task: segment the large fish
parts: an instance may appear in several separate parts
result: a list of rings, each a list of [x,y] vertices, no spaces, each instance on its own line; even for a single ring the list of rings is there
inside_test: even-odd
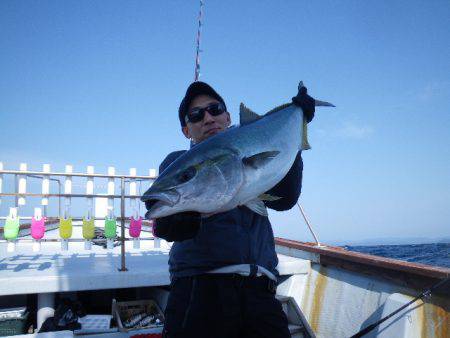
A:
[[[240,125],[213,136],[195,146],[178,158],[164,170],[142,197],[142,201],[150,201],[150,207],[147,217],[158,218],[185,211],[196,211],[208,215],[233,209],[241,204],[260,214],[266,216],[267,212],[263,200],[273,200],[279,197],[264,194],[284,178],[294,161],[298,151],[305,147],[304,136],[306,129],[301,108],[293,104],[286,104],[272,110],[263,116],[259,116],[241,104],[240,109]],[[329,103],[316,100],[316,106],[334,106]],[[300,81],[299,90],[304,85]]]

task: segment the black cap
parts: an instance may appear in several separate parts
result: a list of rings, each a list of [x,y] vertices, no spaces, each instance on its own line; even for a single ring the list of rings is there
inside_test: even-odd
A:
[[[211,86],[204,82],[197,81],[190,84],[182,101],[179,108],[179,119],[182,126],[186,126],[185,117],[188,111],[190,105],[192,101],[196,96],[203,95],[207,95],[217,100],[222,103],[226,107],[224,100],[222,98]]]

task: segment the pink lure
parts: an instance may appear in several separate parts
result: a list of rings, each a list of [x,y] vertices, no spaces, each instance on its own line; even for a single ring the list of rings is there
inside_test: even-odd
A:
[[[43,238],[45,233],[45,217],[43,217],[39,220],[37,220],[33,217],[32,216],[31,229],[31,233],[32,237],[36,240],[39,240]]]
[[[130,219],[129,235],[134,238],[138,238],[140,235],[142,227],[142,217],[137,218],[139,219],[134,219],[133,215]]]

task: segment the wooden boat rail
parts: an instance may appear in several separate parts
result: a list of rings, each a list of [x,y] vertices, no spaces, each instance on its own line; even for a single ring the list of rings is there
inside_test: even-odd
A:
[[[450,269],[443,267],[437,267],[424,264],[410,262],[362,253],[350,251],[340,247],[332,246],[318,246],[314,243],[302,242],[281,238],[275,238],[275,244],[289,248],[312,253],[318,255],[320,264],[326,266],[333,266],[347,270],[374,276],[382,277],[408,288],[419,289],[423,289],[428,288],[440,281],[450,277]],[[446,295],[450,295],[450,287],[444,287],[435,292]]]

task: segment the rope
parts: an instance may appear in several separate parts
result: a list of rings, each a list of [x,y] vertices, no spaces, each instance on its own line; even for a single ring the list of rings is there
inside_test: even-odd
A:
[[[201,50],[200,49],[201,33],[202,21],[203,11],[203,7],[204,3],[203,0],[200,0],[200,7],[198,19],[198,24],[197,41],[195,65],[195,74],[194,81],[198,81],[200,74],[200,54]]]

